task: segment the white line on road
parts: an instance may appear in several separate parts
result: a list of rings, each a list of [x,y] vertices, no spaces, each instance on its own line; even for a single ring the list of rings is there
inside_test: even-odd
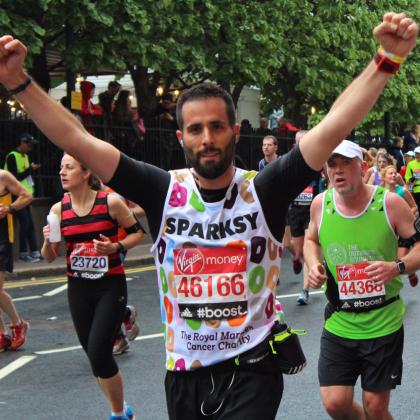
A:
[[[301,294],[300,293],[296,293],[294,294],[288,294],[282,295],[278,295],[275,297],[279,299],[293,297],[297,297]],[[320,294],[326,293],[323,291],[312,291],[314,292],[309,292],[309,295]]]
[[[35,352],[35,354],[42,355],[51,354],[70,351],[77,350],[81,349],[81,346],[70,346],[72,347],[67,347],[65,348],[48,350],[40,351]],[[140,336],[135,339],[137,341],[152,339],[156,338],[163,337],[163,333],[154,333],[156,334],[152,334]],[[281,299],[283,298],[296,297],[300,295],[300,293],[293,293],[295,294],[291,294],[277,295],[276,298]],[[318,294],[325,293],[322,291],[314,291],[309,293],[312,295],[313,294]]]
[[[13,301],[13,302],[20,301],[24,301],[38,299],[42,298],[42,296],[36,295],[32,296],[30,296],[18,298],[14,298]]]
[[[8,365],[1,369],[0,370],[0,380],[4,378],[8,375],[20,368],[31,361],[37,357],[38,356],[22,356]]]
[[[58,353],[63,352],[71,351],[80,349],[83,348],[79,345],[80,346],[73,346],[59,349],[55,349],[42,351],[37,351],[33,353],[40,355],[41,355]]]
[[[43,296],[53,296],[62,292],[63,291],[67,290],[67,283],[63,285],[52,290],[48,292],[43,294]]]
[[[154,338],[163,337],[163,333],[156,333],[154,334],[147,335],[143,336],[140,336],[135,339],[136,341],[141,340],[153,339]]]

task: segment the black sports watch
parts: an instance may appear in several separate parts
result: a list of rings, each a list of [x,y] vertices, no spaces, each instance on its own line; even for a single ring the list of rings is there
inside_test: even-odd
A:
[[[397,271],[398,269],[399,274],[404,274],[406,269],[405,263],[402,260],[398,259],[396,261],[397,267]]]

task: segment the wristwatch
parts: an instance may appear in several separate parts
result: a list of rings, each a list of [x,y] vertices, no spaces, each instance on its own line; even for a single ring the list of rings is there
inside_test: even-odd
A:
[[[120,253],[122,253],[126,251],[124,245],[120,242],[118,242],[117,252]]]
[[[396,261],[397,267],[397,271],[398,269],[399,274],[404,274],[406,269],[405,263],[402,260],[398,259]]]

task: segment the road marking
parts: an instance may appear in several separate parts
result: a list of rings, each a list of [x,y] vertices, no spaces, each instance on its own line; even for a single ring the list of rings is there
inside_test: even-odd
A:
[[[77,346],[73,346],[59,349],[55,349],[42,351],[37,351],[33,353],[40,355],[51,354],[57,353],[70,351],[77,350],[83,348],[79,345]]]
[[[65,348],[48,350],[35,352],[35,354],[42,355],[51,354],[70,351],[77,350],[81,349],[83,347],[79,346],[70,346],[72,347],[67,347]],[[145,335],[137,337],[134,341],[141,341],[146,340],[163,337],[165,335],[162,333],[155,333],[153,334]],[[279,295],[275,297],[279,299],[283,298],[296,297],[300,295],[300,293],[293,293],[295,294],[291,294]],[[310,294],[318,294],[325,293],[322,291],[312,291],[314,292],[310,292]]]
[[[293,297],[297,297],[300,296],[301,292],[299,293],[290,294],[278,295],[275,297],[278,299]],[[308,293],[310,294],[309,295],[321,294],[326,293],[323,291],[313,291]]]
[[[150,339],[161,337],[165,336],[164,335],[163,333],[157,333],[148,335],[142,336],[140,336],[135,339],[135,341],[138,341]]]
[[[62,292],[66,290],[67,290],[67,283],[63,285],[50,291],[43,294],[43,296],[53,296]]]
[[[44,279],[40,280],[36,279],[36,280],[11,281],[5,282],[4,288],[9,289],[18,288],[28,286],[33,286],[44,285],[67,282],[67,277],[58,277],[56,278]],[[156,270],[156,266],[152,265],[153,266],[149,266],[138,268],[130,268],[125,270],[126,274],[146,272]]]
[[[11,363],[0,370],[0,380],[4,378],[8,375],[12,373],[37,357],[38,356],[21,356],[21,357]]]
[[[44,296],[35,295],[34,296],[30,296],[18,298],[11,299],[14,301],[12,302],[22,301],[33,300],[42,298]]]

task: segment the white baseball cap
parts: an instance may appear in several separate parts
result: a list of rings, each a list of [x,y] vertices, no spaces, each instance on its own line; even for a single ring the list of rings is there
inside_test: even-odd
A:
[[[418,148],[417,146],[414,150],[415,155],[416,154],[420,154],[420,145]]]
[[[333,150],[332,155],[337,154],[350,158],[356,158],[356,157],[363,161],[363,154],[361,148],[355,143],[348,140],[344,140]]]
[[[415,157],[415,153],[412,151],[408,151],[403,155],[412,156],[410,157]]]

